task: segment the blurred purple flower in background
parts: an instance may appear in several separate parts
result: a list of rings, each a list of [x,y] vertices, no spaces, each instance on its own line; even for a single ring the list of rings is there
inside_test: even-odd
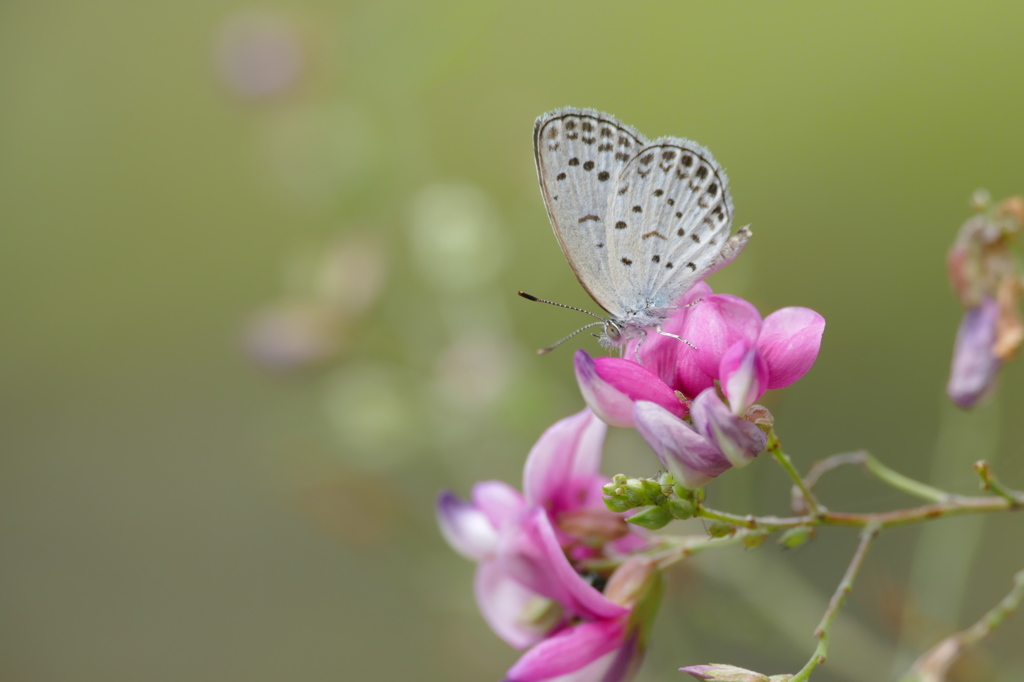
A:
[[[986,297],[981,304],[967,311],[964,315],[956,337],[951,371],[947,387],[947,392],[951,399],[962,407],[969,408],[976,404],[993,389],[997,371],[1003,362],[994,353],[999,307],[993,299]]]
[[[1024,224],[1024,198],[1012,197],[965,221],[947,255],[947,269],[954,292],[966,310],[957,334],[947,392],[951,399],[963,408],[971,408],[991,394],[1001,365],[1015,356],[1024,339],[1024,324],[1018,311],[1023,288],[1015,257],[1010,250],[1010,242]],[[987,209],[989,200],[986,192],[978,191],[974,203],[979,210]]]

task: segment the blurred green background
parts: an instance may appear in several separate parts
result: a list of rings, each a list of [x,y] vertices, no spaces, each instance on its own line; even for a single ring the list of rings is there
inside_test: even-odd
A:
[[[518,483],[524,456],[546,426],[582,407],[570,366],[574,346],[599,351],[588,338],[539,359],[532,353],[580,325],[578,315],[516,299],[516,289],[593,309],[556,247],[536,185],[530,136],[535,116],[566,104],[608,111],[649,136],[682,135],[707,145],[728,170],[740,225],[750,223],[756,236],[740,260],[710,281],[717,290],[745,296],[767,313],[785,305],[812,306],[829,320],[819,361],[806,379],[768,397],[787,449],[801,467],[835,452],[867,448],[894,467],[962,493],[976,490],[970,463],[987,456],[1007,483],[1024,488],[1023,368],[1006,367],[998,401],[966,415],[949,408],[943,392],[959,310],[945,282],[944,256],[978,186],[999,198],[1024,191],[1024,5],[1017,3],[518,2],[450,1],[141,3],[56,1],[0,5],[0,271],[4,318],[0,344],[3,451],[0,484],[0,680],[497,680],[517,656],[485,627],[472,602],[472,566],[445,547],[432,519],[435,493],[492,477]],[[881,536],[838,627],[821,680],[887,680],[940,637],[969,624],[1003,595],[1024,560],[1021,517],[946,520]],[[680,680],[679,665],[724,661],[772,673],[796,671],[813,650],[812,631],[856,544],[853,532],[831,530],[800,550],[721,551],[674,570],[642,680]],[[765,458],[709,487],[716,507],[785,514],[788,490],[781,470]],[[1024,617],[1019,616],[973,654],[957,680],[1024,680]],[[822,484],[823,499],[833,508],[866,511],[913,503],[847,470]],[[607,473],[654,474],[659,463],[632,432],[614,431],[607,444]]]

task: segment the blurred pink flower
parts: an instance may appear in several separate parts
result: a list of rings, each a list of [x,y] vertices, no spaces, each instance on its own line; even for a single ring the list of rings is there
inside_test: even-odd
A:
[[[475,484],[469,502],[447,491],[438,498],[437,513],[442,532],[455,551],[479,563],[475,581],[476,599],[485,619],[496,633],[515,648],[529,649],[506,675],[508,681],[527,682],[574,674],[573,680],[622,680],[635,669],[640,653],[636,628],[631,625],[631,604],[615,603],[578,573],[571,560],[601,552],[609,544],[621,553],[646,544],[638,530],[626,524],[622,515],[609,512],[601,500],[600,452],[607,427],[587,409],[550,427],[532,449],[524,470],[524,494],[501,482],[492,481]]]

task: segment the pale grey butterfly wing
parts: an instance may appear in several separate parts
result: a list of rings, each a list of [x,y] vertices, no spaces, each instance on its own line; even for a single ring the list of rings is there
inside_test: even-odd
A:
[[[613,229],[607,215],[619,176],[630,161],[648,143],[638,132],[606,114],[587,109],[565,108],[548,113],[537,119],[534,129],[534,147],[540,187],[553,229],[566,258],[583,287],[598,304],[616,318],[624,316],[628,309],[623,305],[626,294],[613,276],[608,255],[608,241]]]
[[[733,208],[725,174],[706,148],[688,140],[668,137],[661,138],[639,150],[620,172],[608,208],[606,247],[613,290],[622,306],[631,312],[667,307],[694,285],[737,255],[750,235],[745,229],[730,239]]]

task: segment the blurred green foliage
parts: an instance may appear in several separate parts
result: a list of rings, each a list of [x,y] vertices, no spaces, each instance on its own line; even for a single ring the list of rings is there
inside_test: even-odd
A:
[[[489,2],[452,1],[128,3],[93,0],[0,5],[0,264],[5,317],[0,346],[3,453],[0,487],[0,678],[14,680],[497,679],[516,657],[484,627],[471,598],[471,566],[449,551],[434,528],[432,498],[442,486],[464,492],[478,478],[517,479],[528,448],[548,424],[582,407],[571,372],[571,346],[539,359],[532,352],[577,327],[577,314],[528,304],[514,296],[516,289],[590,308],[551,236],[532,168],[531,125],[537,114],[566,104],[606,110],[650,136],[683,135],[708,146],[729,171],[739,224],[751,224],[756,237],[738,262],[712,279],[714,288],[752,299],[764,313],[789,304],[813,307],[828,319],[822,355],[807,378],[769,399],[787,449],[801,466],[835,452],[865,447],[893,467],[959,492],[973,490],[972,461],[986,456],[1007,485],[1023,486],[1022,369],[1008,367],[997,403],[964,415],[947,406],[943,391],[959,310],[947,288],[943,259],[977,186],[998,197],[1024,192],[1024,138],[1021,134],[1024,5],[1019,3]],[[958,519],[882,536],[840,621],[821,680],[885,679],[941,636],[972,621],[1004,594],[1024,558],[1019,518]],[[773,546],[698,559],[673,574],[642,681],[679,679],[678,666],[720,660],[771,673],[796,670],[812,649],[811,631],[854,546],[853,535],[835,531],[785,555]],[[765,459],[710,486],[715,506],[738,511],[785,512],[788,492],[783,474]],[[1019,616],[975,654],[961,680],[1020,680],[1024,621]],[[877,509],[908,503],[849,471],[820,488],[832,508]],[[651,475],[658,463],[631,432],[614,432],[607,446],[609,474]],[[269,370],[251,355],[307,351],[302,368]],[[255,342],[258,310],[275,317]],[[352,296],[354,262],[368,291]],[[322,265],[335,248],[345,266]]]

